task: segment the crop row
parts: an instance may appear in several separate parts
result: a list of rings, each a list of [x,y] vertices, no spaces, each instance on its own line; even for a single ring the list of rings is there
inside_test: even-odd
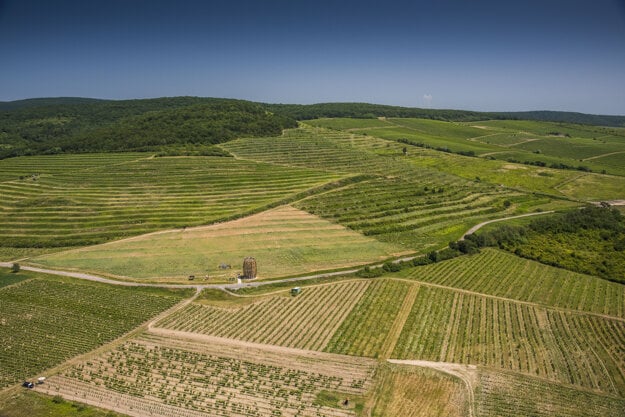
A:
[[[476,393],[476,411],[479,416],[488,417],[504,416],[515,417],[591,417],[620,416],[625,415],[625,399],[612,397],[583,390],[579,390],[569,386],[549,382],[536,378],[518,374],[489,371],[480,371],[479,386]]]
[[[367,290],[368,282],[360,281],[311,288],[307,288],[298,296],[289,298],[282,296],[277,296],[237,309],[230,309],[194,304],[188,306],[176,314],[162,320],[157,326],[171,329],[276,345],[315,350],[322,350],[353,307]]]
[[[66,246],[100,242],[118,237],[138,234],[165,228],[180,227],[204,224],[245,213],[338,178],[323,172],[274,166],[223,158],[157,158],[144,159],[74,171],[69,168],[44,175],[0,183],[1,206],[3,214],[0,224],[4,246]],[[57,163],[62,166],[64,158],[58,156]]]
[[[613,358],[608,353],[617,351],[623,340],[619,338],[607,340],[605,345],[592,341],[593,331],[591,326],[576,318],[577,314],[569,314],[519,303],[439,289],[421,288],[395,349],[394,355],[401,358],[418,359],[468,364],[474,364],[509,370],[618,395],[625,394],[624,369],[620,368],[623,358]],[[621,336],[625,330],[625,322],[596,318],[608,321],[608,327],[617,327]]]
[[[0,290],[0,313],[2,328],[0,335],[0,388],[9,385],[60,363],[76,355],[90,350],[117,337],[179,301],[179,296],[155,294],[145,290],[63,282],[40,279],[32,279]]]
[[[371,283],[364,294],[332,337],[325,350],[331,352],[357,356],[377,357],[386,341],[389,331],[402,305],[402,303],[411,284],[393,280],[381,280]]]
[[[281,137],[244,139],[236,140],[220,145],[238,157],[280,165],[305,167],[325,170],[340,173],[358,173],[388,176],[408,176],[433,183],[452,183],[457,178],[426,168],[416,168],[402,154],[402,145],[395,142],[359,135],[304,126],[298,129],[288,130]]]
[[[222,416],[264,416],[273,415],[296,416],[353,416],[353,411],[314,405],[316,395],[323,390],[359,395],[369,386],[372,372],[372,364],[356,366],[345,364],[339,369],[328,370],[321,360],[305,359],[308,366],[305,370],[296,362],[304,360],[282,353],[280,365],[274,362],[264,363],[261,351],[243,358],[231,353],[239,350],[238,346],[220,346],[216,349],[210,346],[190,344],[191,350],[172,346],[161,339],[162,344],[155,342],[150,338],[128,342],[114,350],[75,366],[60,377],[53,377],[46,386],[51,393],[57,392],[62,395],[80,395],[80,391],[99,390],[98,397],[109,395],[111,401],[128,401],[128,397],[135,397],[142,408],[154,410],[155,415],[166,415],[177,410],[183,416],[185,412],[192,416],[199,412]],[[269,352],[268,357],[277,355]]]
[[[534,261],[523,259],[503,251],[488,249],[479,254],[404,271],[401,275],[422,281],[513,299],[543,304],[550,306],[574,309],[625,318],[625,286],[604,280],[544,265]]]

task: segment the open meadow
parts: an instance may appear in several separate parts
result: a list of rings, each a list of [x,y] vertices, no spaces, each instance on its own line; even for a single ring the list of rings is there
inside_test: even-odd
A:
[[[185,282],[190,274],[202,281],[226,281],[241,272],[241,262],[244,257],[253,255],[258,263],[259,277],[278,277],[324,270],[350,267],[382,260],[400,254],[403,250],[397,245],[383,243],[344,227],[288,206],[281,206],[249,217],[209,226],[162,232],[84,248],[37,257],[32,261],[47,267],[78,269],[120,277],[154,281],[163,280],[178,280]]]

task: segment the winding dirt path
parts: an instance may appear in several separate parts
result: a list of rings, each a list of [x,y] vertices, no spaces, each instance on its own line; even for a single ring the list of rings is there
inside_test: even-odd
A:
[[[527,217],[540,215],[549,214],[555,212],[552,210],[550,211],[538,212],[532,213],[528,213],[520,215],[503,218],[499,219],[489,220],[478,224],[469,229],[463,236],[460,240],[464,240],[468,235],[472,234],[484,226],[493,223],[508,220]]]
[[[617,152],[612,152],[604,154],[594,156],[583,159],[581,160],[584,161],[585,161],[597,159],[612,155],[625,153],[625,151],[615,151]]]
[[[469,407],[469,416],[472,417],[476,414],[474,410],[475,406],[475,401],[474,390],[478,380],[477,366],[473,365],[462,365],[453,363],[441,362],[436,362],[420,360],[404,360],[388,359],[387,361],[394,364],[424,367],[440,371],[454,376],[463,381],[467,388]]]

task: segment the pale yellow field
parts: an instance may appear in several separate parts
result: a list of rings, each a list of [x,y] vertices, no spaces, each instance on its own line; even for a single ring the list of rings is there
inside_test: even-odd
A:
[[[95,246],[37,257],[32,261],[48,267],[69,268],[131,278],[162,280],[186,280],[189,275],[195,275],[197,280],[206,281],[206,274],[210,277],[208,281],[223,280],[234,276],[241,271],[243,257],[255,256],[258,266],[258,278],[267,278],[349,267],[384,259],[399,254],[401,250],[393,245],[379,242],[341,226],[289,206],[284,206],[252,216],[211,226],[159,232]],[[232,265],[232,269],[219,269],[220,264]]]

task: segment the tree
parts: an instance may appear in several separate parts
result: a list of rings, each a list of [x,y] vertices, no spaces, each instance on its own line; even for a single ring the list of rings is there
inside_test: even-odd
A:
[[[13,263],[11,269],[13,273],[15,273],[19,272],[21,268],[20,267],[19,263]]]

